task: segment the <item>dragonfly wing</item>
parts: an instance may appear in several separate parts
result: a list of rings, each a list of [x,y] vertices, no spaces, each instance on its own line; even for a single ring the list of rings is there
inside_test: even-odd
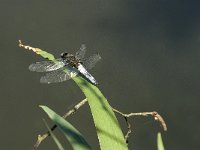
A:
[[[83,59],[86,52],[86,47],[83,43],[80,48],[76,53],[76,55],[75,53],[76,58],[81,59]]]
[[[77,71],[71,70],[67,69],[69,70],[65,70],[65,68],[61,68],[57,70],[55,70],[46,74],[45,76],[41,77],[40,82],[43,83],[51,83],[62,82],[68,80],[77,75]]]
[[[99,62],[101,60],[101,56],[99,54],[95,54],[91,56],[83,62],[83,66],[84,65],[86,69],[90,69],[94,67],[98,61]]]
[[[46,72],[56,70],[64,66],[65,65],[63,61],[60,61],[63,59],[57,59],[54,61],[43,61],[34,63],[29,66],[29,70],[31,71],[42,72]]]

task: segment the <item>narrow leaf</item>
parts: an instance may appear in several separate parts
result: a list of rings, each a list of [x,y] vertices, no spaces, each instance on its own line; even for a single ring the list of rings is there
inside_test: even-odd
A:
[[[91,150],[91,148],[90,146],[86,141],[80,132],[68,122],[65,119],[58,115],[52,110],[46,106],[40,106],[48,115],[53,122],[60,128],[64,135],[68,140],[72,146],[74,150]]]
[[[117,119],[111,107],[106,99],[98,88],[87,81],[81,77],[77,77],[73,79],[78,85],[81,89],[87,98],[92,114],[95,125],[96,128],[101,150],[127,150],[128,148],[126,143],[124,137]]]
[[[59,150],[64,150],[64,148],[61,144],[57,138],[51,130],[46,121],[44,119],[44,122],[47,128],[50,133],[50,134],[57,146]]]
[[[157,149],[160,150],[165,150],[162,139],[160,131],[157,135]]]

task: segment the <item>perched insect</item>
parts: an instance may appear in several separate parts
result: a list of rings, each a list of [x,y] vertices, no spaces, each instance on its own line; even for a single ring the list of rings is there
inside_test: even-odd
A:
[[[93,84],[96,85],[98,84],[94,77],[86,70],[93,68],[97,62],[101,59],[101,56],[99,54],[95,54],[91,56],[87,59],[84,59],[84,54],[85,56],[86,49],[85,45],[81,45],[81,48],[77,51],[75,55],[74,55],[67,53],[63,53],[61,54],[61,58],[56,59],[52,61],[47,61],[37,62],[33,64],[30,65],[29,68],[30,71],[43,72],[49,72],[45,74],[47,75],[41,77],[40,82],[43,83],[51,83],[62,82],[70,79],[74,77],[78,74],[79,74]]]

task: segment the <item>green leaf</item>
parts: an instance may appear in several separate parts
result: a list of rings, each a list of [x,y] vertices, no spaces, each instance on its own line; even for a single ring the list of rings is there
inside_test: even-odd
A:
[[[124,138],[124,136],[121,129],[117,119],[112,109],[107,100],[98,88],[79,76],[78,76],[74,78],[75,83],[76,82],[87,98],[92,114],[95,125],[96,128],[101,150],[128,150],[128,148]]]
[[[50,134],[57,146],[59,150],[64,150],[64,148],[61,144],[57,138],[53,133],[45,120],[44,121],[44,122]]]
[[[157,135],[157,149],[160,150],[165,150],[162,139],[160,131]]]
[[[60,128],[64,135],[68,140],[72,146],[74,150],[91,150],[91,148],[90,146],[86,141],[80,132],[75,128],[68,122],[65,119],[58,115],[52,110],[46,106],[40,106],[48,115],[53,122]]]
[[[38,52],[37,50],[37,54],[41,55],[41,56],[50,60],[54,60],[55,59],[53,55],[45,51],[41,50],[37,48]]]

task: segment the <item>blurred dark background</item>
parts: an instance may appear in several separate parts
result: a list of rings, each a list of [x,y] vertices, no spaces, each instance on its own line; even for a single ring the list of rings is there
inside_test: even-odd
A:
[[[84,43],[88,47],[87,55],[98,52],[102,55],[102,60],[91,72],[100,83],[99,87],[107,98],[112,106],[124,112],[158,111],[164,118],[168,126],[168,131],[163,133],[159,124],[150,117],[138,117],[130,120],[133,131],[129,140],[129,150],[156,150],[156,133],[161,130],[166,149],[175,150],[196,150],[200,149],[200,127],[200,111],[199,106],[200,92],[200,8],[200,2],[195,0],[188,1],[184,0],[118,0],[114,1],[102,0],[33,0],[20,0],[16,1],[10,0],[0,0],[0,14],[1,18],[0,29],[0,51],[1,69],[0,73],[1,83],[0,126],[1,130],[0,143],[0,149],[7,150],[27,150],[32,148],[38,134],[47,131],[41,118],[46,118],[51,125],[46,115],[37,105],[47,105],[61,115],[79,101],[85,97],[72,80],[64,83],[46,85],[38,83],[42,74],[29,72],[28,68],[29,64],[45,59],[29,51],[17,47],[19,38],[26,44],[43,49],[59,57],[61,52],[66,51],[73,53]],[[72,116],[68,120],[83,133],[94,149],[99,149],[98,142],[89,108],[85,106]],[[38,149],[52,150],[58,149],[49,137]],[[126,132],[126,125],[122,117],[117,115],[124,132]],[[66,148],[71,149],[60,133],[55,131],[59,138],[66,143]]]

